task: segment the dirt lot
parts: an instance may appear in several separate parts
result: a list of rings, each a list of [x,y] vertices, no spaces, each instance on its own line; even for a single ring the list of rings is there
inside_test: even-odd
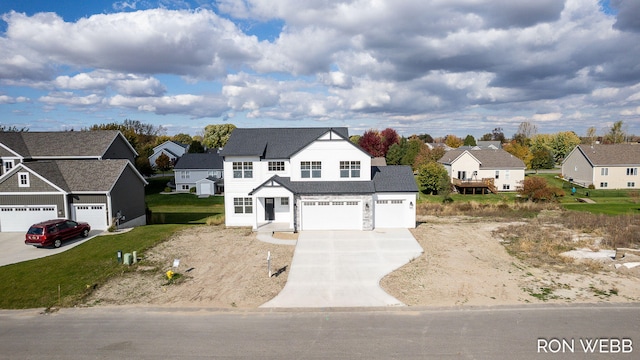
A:
[[[629,270],[615,270],[611,263],[601,271],[577,274],[548,267],[533,267],[509,255],[492,230],[509,224],[469,218],[428,217],[412,232],[425,251],[423,255],[382,280],[381,284],[384,289],[407,305],[420,306],[496,305],[553,302],[567,303],[584,302],[640,302],[640,268]],[[226,229],[222,227],[203,226],[190,228],[145,254],[135,270],[113,279],[96,290],[86,302],[87,306],[123,304],[150,304],[156,306],[239,308],[255,308],[272,298],[285,286],[289,268],[277,277],[268,278],[266,261],[267,251],[271,251],[273,271],[291,264],[294,246],[261,243],[249,229]],[[172,270],[179,275],[169,282],[164,272],[171,269],[174,259],[180,259],[180,267]]]

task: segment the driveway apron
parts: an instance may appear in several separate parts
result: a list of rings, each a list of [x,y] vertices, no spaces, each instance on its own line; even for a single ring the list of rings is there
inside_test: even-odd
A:
[[[295,307],[363,307],[400,306],[405,305],[381,289],[379,282],[384,276],[407,263],[421,254],[423,250],[412,235],[407,229],[377,229],[373,231],[304,231],[300,233],[286,284],[283,290],[273,299],[261,306],[268,308]]]

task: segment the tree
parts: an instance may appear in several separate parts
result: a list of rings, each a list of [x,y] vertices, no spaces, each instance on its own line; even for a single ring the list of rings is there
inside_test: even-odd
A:
[[[205,152],[205,148],[203,147],[202,143],[196,140],[194,140],[190,142],[190,145],[188,149],[188,153],[203,153]]]
[[[587,129],[586,136],[586,144],[591,145],[593,145],[595,142],[597,138],[597,128],[592,126]]]
[[[349,139],[352,143],[357,145],[358,144],[361,137],[360,135],[353,135],[349,137]]]
[[[140,173],[141,175],[145,176],[149,176],[154,174],[154,170],[151,165],[147,156],[140,156],[135,159],[135,164],[136,168]]]
[[[416,137],[426,143],[433,143],[434,141],[433,137],[431,135],[427,134],[419,134],[421,135],[417,135]]]
[[[522,186],[517,191],[520,195],[526,199],[534,202],[547,201],[556,201],[558,197],[564,196],[564,192],[559,188],[548,185],[547,181],[543,178],[534,176],[525,179]]]
[[[406,142],[405,149],[401,161],[401,165],[407,165],[411,166],[415,171],[415,160],[417,156],[420,152],[423,147],[427,147],[423,141],[416,137],[413,137]]]
[[[492,140],[495,141],[500,141],[501,143],[505,142],[505,136],[503,132],[503,129],[498,127],[499,128],[495,128],[492,132]]]
[[[513,139],[521,145],[525,146],[529,146],[530,141],[531,137],[537,133],[537,126],[528,122],[522,122],[519,126],[517,131]]]
[[[612,126],[609,131],[609,132],[605,137],[605,142],[611,144],[615,144],[622,143],[625,141],[626,135],[623,129],[623,121],[616,121]]]
[[[28,132],[29,130],[29,129],[25,127],[19,128],[15,126],[9,126],[1,125],[0,123],[0,132]]]
[[[390,147],[387,153],[386,158],[386,163],[389,165],[397,165],[401,164],[401,162],[403,155],[403,147],[406,146],[406,140],[402,141],[404,142],[394,144]],[[405,143],[405,146],[400,144]]]
[[[401,138],[395,130],[390,128],[386,128],[379,134],[382,138],[383,150],[383,155],[381,156],[386,156],[387,153],[389,149],[392,145],[400,143]]]
[[[155,162],[157,169],[163,172],[170,170],[172,166],[171,160],[170,159],[166,154],[162,153],[156,160]]]
[[[480,139],[480,141],[491,141],[493,138],[493,134],[491,133],[487,133],[483,135],[482,135]]]
[[[537,171],[537,170],[542,169],[553,169],[555,165],[555,160],[553,155],[551,151],[546,149],[541,148],[534,151],[531,158],[529,168]]]
[[[172,138],[173,141],[184,144],[190,144],[194,139],[188,134],[182,133],[181,133],[174,135]]]
[[[529,147],[513,139],[512,141],[508,143],[503,145],[503,150],[522,160],[528,168],[532,168],[531,167],[532,154]]]
[[[437,194],[445,192],[451,187],[448,173],[444,166],[436,162],[432,161],[421,165],[417,170],[418,173],[417,180],[420,191],[426,194]]]
[[[419,152],[415,158],[413,165],[413,169],[418,169],[422,165],[431,162],[436,162],[445,155],[445,151],[444,147],[438,146],[433,148],[433,149],[425,145],[421,147]]]
[[[211,149],[223,148],[226,144],[230,137],[233,130],[236,129],[236,126],[232,124],[217,124],[213,125],[207,125],[205,128],[205,132],[202,143],[206,146]]]
[[[379,157],[384,156],[384,145],[380,134],[377,130],[371,129],[365,132],[360,139],[358,145],[364,150],[374,157]]]
[[[463,145],[463,140],[455,135],[450,134],[445,137],[445,144],[452,148],[457,148]]]
[[[119,130],[136,150],[140,153],[139,149],[150,143],[154,143],[157,137],[165,134],[166,130],[161,126],[155,126],[151,124],[142,123],[142,121],[126,119],[121,123],[115,123],[99,124],[93,125],[89,128],[84,130],[92,131],[97,130]]]
[[[472,135],[467,135],[464,140],[463,146],[476,146],[477,144],[477,143],[475,139]]]

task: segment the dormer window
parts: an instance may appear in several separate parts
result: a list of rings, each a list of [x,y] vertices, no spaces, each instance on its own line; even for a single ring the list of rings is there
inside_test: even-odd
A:
[[[13,168],[14,162],[13,160],[5,160],[3,165],[4,169],[4,173],[6,173],[10,171]]]
[[[19,174],[18,172],[18,176],[19,184],[18,182],[19,187],[30,187],[30,184],[29,173],[24,172],[20,172]]]

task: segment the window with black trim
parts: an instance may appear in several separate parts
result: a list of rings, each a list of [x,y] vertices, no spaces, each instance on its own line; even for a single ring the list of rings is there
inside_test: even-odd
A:
[[[249,214],[253,213],[252,198],[234,198],[234,213],[239,214]]]
[[[322,165],[320,161],[302,161],[300,166],[301,170],[301,178],[321,178]]]
[[[251,162],[234,162],[232,163],[233,171],[233,177],[236,178],[252,178],[253,172],[253,163]]]
[[[273,172],[280,172],[285,171],[285,162],[283,161],[269,161],[268,164],[268,171]]]
[[[360,161],[340,161],[340,177],[343,178],[359,178],[360,176],[360,170],[361,166]]]
[[[24,172],[20,172],[21,173],[18,173],[19,184],[18,182],[19,187],[28,187],[30,186],[30,182],[29,173]]]

